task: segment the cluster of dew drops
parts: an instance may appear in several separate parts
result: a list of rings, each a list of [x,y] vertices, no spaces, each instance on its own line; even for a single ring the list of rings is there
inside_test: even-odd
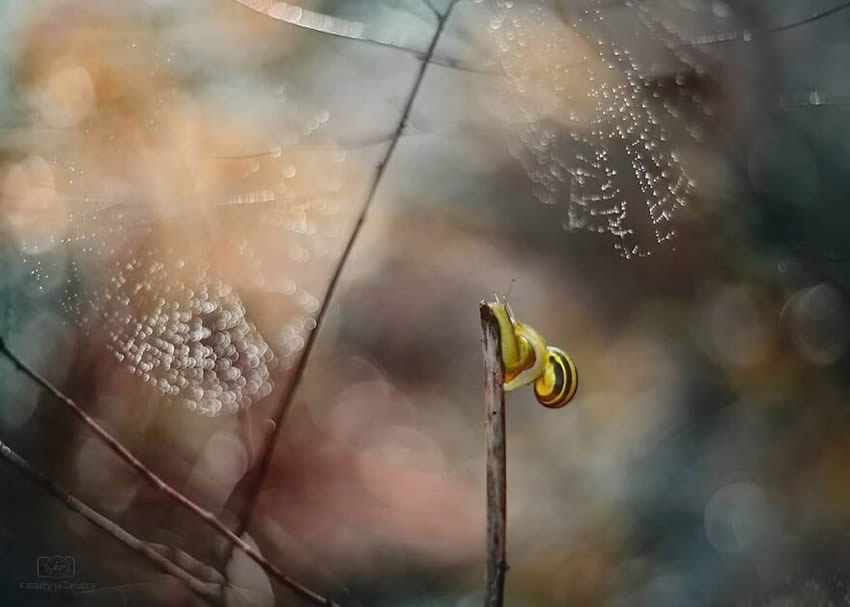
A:
[[[59,303],[69,319],[87,334],[104,331],[108,347],[120,364],[154,388],[166,403],[177,404],[199,414],[214,416],[243,410],[270,394],[274,388],[273,368],[290,368],[304,344],[306,335],[316,327],[313,317],[320,305],[317,299],[288,279],[275,292],[292,298],[305,317],[297,315],[283,324],[275,350],[251,320],[236,289],[212,271],[206,261],[186,261],[169,248],[141,245],[154,234],[154,225],[144,220],[134,221],[122,216],[99,218],[100,228],[91,230],[92,218],[84,215],[79,222],[72,220],[71,234],[56,244],[68,247],[70,255],[69,271]],[[241,260],[247,281],[253,286],[263,274],[263,256],[238,237],[239,246],[227,239],[221,244]],[[38,256],[24,256],[22,261],[42,289],[50,280]]]
[[[39,294],[60,292],[59,301],[67,319],[85,333],[104,334],[109,349],[122,366],[157,390],[163,402],[177,404],[201,414],[212,416],[246,409],[274,391],[274,368],[290,368],[303,350],[307,336],[315,327],[320,301],[283,271],[291,267],[297,276],[309,276],[308,263],[320,264],[338,255],[344,220],[345,184],[351,168],[346,152],[329,143],[323,132],[331,117],[326,109],[307,110],[289,97],[286,82],[270,91],[273,102],[284,106],[276,143],[268,142],[266,150],[239,155],[219,155],[210,150],[207,160],[217,162],[229,183],[214,194],[209,206],[227,229],[216,236],[217,259],[239,262],[239,286],[291,299],[292,316],[281,320],[281,327],[265,337],[251,321],[239,292],[205,261],[190,261],[161,246],[159,228],[171,229],[195,221],[176,204],[162,215],[145,203],[144,194],[132,195],[124,187],[112,188],[112,179],[98,183],[97,171],[79,166],[79,160],[53,156],[48,164],[70,178],[51,185],[66,221],[38,247],[21,247],[21,262]],[[155,135],[164,127],[157,117],[174,101],[171,91],[153,96],[143,125]],[[155,60],[164,62],[157,68],[170,73],[173,53],[164,58],[157,52]],[[89,123],[80,124],[82,141],[89,136]],[[116,153],[134,154],[132,147],[116,147]],[[285,266],[279,254],[288,255]],[[50,257],[63,260],[52,265]]]
[[[685,206],[695,186],[676,152],[671,147],[668,135],[630,52],[609,41],[594,37],[589,26],[603,21],[602,9],[594,2],[569,24],[576,35],[589,42],[596,56],[562,64],[547,57],[532,56],[536,48],[544,48],[557,58],[569,57],[571,41],[563,39],[562,30],[551,27],[552,13],[545,0],[516,4],[510,0],[475,0],[491,8],[488,31],[497,38],[499,63],[507,79],[507,102],[522,120],[515,121],[515,140],[508,145],[533,184],[534,195],[545,204],[556,204],[567,189],[567,220],[562,224],[566,230],[586,230],[613,235],[615,248],[625,259],[648,256],[655,247],[676,237],[673,222],[677,209]],[[642,201],[655,241],[646,245],[634,227],[636,222],[630,216],[634,202]],[[547,125],[544,117],[551,113],[558,98],[578,109],[568,112],[566,129]],[[555,95],[548,97],[534,94],[533,87],[542,84],[532,82],[534,65],[545,66],[545,87]],[[634,183],[624,180],[612,160],[622,152],[628,160]],[[599,70],[615,70],[620,77],[612,81]],[[638,15],[646,27],[654,26],[644,10]],[[590,106],[590,117],[582,125],[581,108]],[[675,47],[674,41],[662,40],[670,49]],[[575,81],[586,84],[575,91]],[[639,199],[631,192],[637,184]],[[533,45],[528,39],[533,36],[537,39]]]
[[[70,214],[68,235],[50,246],[67,248],[70,255],[69,272],[59,303],[69,319],[85,333],[104,331],[110,351],[121,365],[155,389],[165,403],[180,405],[190,411],[207,416],[237,413],[269,395],[274,387],[273,369],[280,367],[289,368],[304,344],[306,334],[315,328],[313,317],[320,302],[289,279],[276,291],[292,298],[305,317],[296,316],[284,324],[275,351],[250,319],[237,290],[210,270],[207,263],[190,262],[178,257],[173,250],[141,244],[155,235],[156,222],[124,211]],[[287,230],[297,237],[305,233],[309,243],[319,248],[334,240],[327,230],[313,235],[304,225],[311,213],[271,199],[260,219],[273,228]],[[233,238],[220,243],[243,262],[246,280],[252,285],[262,285],[264,258],[245,239]],[[23,255],[22,261],[42,291],[50,286],[49,273],[38,256]],[[234,203],[228,199],[222,208],[232,208]],[[291,259],[310,259],[302,253]]]
[[[192,270],[188,278],[174,278],[165,263],[158,261],[153,250],[124,264],[117,264],[109,279],[109,283],[89,299],[98,324],[105,324],[110,338],[110,348],[120,362],[169,400],[185,406],[188,410],[211,416],[223,413],[234,413],[271,393],[273,387],[270,372],[277,362],[273,352],[255,326],[247,320],[245,307],[230,285],[209,275],[204,268]],[[182,271],[185,261],[176,260],[173,270]]]
[[[191,411],[208,416],[238,412],[269,395],[274,388],[273,368],[288,368],[304,344],[305,334],[316,327],[312,317],[318,308],[318,300],[289,280],[286,293],[309,319],[295,318],[284,324],[277,353],[250,319],[243,302],[235,288],[212,271],[205,262],[183,260],[171,249],[134,244],[131,233],[144,240],[153,234],[154,226],[144,221],[116,223],[107,219],[108,227],[91,231],[92,218],[84,217],[59,244],[70,247],[69,275],[59,302],[69,319],[85,333],[104,331],[108,346],[119,363],[156,390],[166,403],[180,405]],[[245,263],[248,278],[262,274],[262,259],[252,247],[230,251]],[[38,256],[24,256],[23,263],[39,283],[48,280]]]

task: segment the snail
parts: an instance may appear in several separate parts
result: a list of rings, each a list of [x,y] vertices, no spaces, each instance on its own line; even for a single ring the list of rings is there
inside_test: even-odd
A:
[[[578,385],[578,376],[575,364],[566,352],[557,347],[547,346],[542,336],[530,326],[515,319],[506,298],[502,300],[495,294],[495,301],[490,307],[499,325],[502,361],[504,368],[504,391],[512,391],[520,387],[534,383],[535,398],[544,406],[550,408],[560,408],[570,402],[576,393]]]

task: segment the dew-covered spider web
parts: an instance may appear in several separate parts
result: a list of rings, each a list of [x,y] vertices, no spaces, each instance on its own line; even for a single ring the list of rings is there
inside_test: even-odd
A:
[[[46,268],[42,255],[23,255],[20,262],[41,290],[55,285],[51,272],[66,272],[60,303],[69,320],[89,335],[102,330],[108,338],[107,346],[118,361],[158,391],[167,400],[208,415],[237,411],[270,394],[274,380],[271,370],[279,365],[287,369],[303,347],[305,337],[313,327],[318,301],[311,291],[299,285],[294,276],[281,278],[278,284],[270,284],[272,277],[281,275],[280,265],[310,266],[313,256],[323,256],[335,237],[331,224],[336,223],[334,204],[291,202],[271,190],[249,193],[208,210],[214,221],[224,221],[238,209],[242,230],[277,230],[286,235],[287,247],[279,253],[260,249],[239,229],[226,236],[210,235],[215,257],[224,259],[239,275],[237,289],[220,264],[212,264],[196,251],[180,252],[179,247],[159,245],[155,242],[163,233],[205,229],[193,217],[180,216],[148,222],[127,222],[126,214],[135,212],[126,202],[94,214],[70,212],[62,237],[51,235],[36,245],[40,251],[63,247],[68,255],[65,268]],[[239,293],[262,289],[287,309],[288,321],[266,338],[251,320]],[[83,210],[91,202],[80,198],[68,203]]]
[[[505,76],[502,97],[513,125],[508,144],[531,182],[534,194],[543,203],[566,207],[565,230],[587,230],[611,235],[614,248],[625,258],[647,255],[676,236],[676,216],[695,194],[695,184],[675,145],[684,138],[698,139],[700,135],[690,112],[681,110],[684,102],[697,110],[700,119],[711,115],[712,108],[701,96],[685,87],[688,74],[705,72],[706,55],[683,47],[683,41],[671,24],[658,21],[646,3],[612,6],[595,0],[579,5],[546,1],[524,2],[480,0],[491,12],[486,28],[495,41],[499,65]],[[660,93],[639,62],[646,49],[631,50],[629,38],[640,41],[653,40],[673,58],[674,88],[681,89],[675,100]],[[615,11],[628,13],[618,19]]]
[[[330,114],[323,108],[305,108],[293,99],[286,81],[268,83],[250,102],[276,111],[276,133],[259,133],[249,120],[242,125],[224,123],[230,99],[219,91],[199,91],[193,98],[174,92],[176,54],[122,44],[114,59],[90,57],[87,67],[47,65],[34,86],[43,120],[55,129],[42,137],[43,124],[21,126],[16,136],[32,143],[9,165],[2,182],[6,233],[31,290],[57,297],[65,321],[78,327],[85,336],[104,341],[116,361],[149,385],[160,398],[205,415],[238,412],[271,393],[276,382],[297,357],[315,323],[321,279],[342,245],[347,197],[352,195],[351,158],[324,133]],[[103,102],[96,111],[91,89],[126,71],[121,62],[144,65],[151,71],[142,78],[151,90],[128,101]],[[66,42],[71,48],[88,43],[74,38]],[[42,61],[36,50],[32,62]]]

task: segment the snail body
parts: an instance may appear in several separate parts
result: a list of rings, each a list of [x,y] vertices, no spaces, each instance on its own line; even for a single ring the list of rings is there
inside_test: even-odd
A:
[[[542,336],[530,326],[516,320],[508,303],[497,298],[490,306],[499,324],[501,352],[504,369],[504,389],[508,392],[533,383],[535,396],[542,405],[549,408],[560,408],[570,402],[575,395],[578,385],[578,374],[575,364],[566,352],[559,348],[547,345]]]

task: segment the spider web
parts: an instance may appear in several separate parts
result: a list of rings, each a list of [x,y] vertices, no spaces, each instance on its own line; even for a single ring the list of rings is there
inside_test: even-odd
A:
[[[313,256],[328,256],[334,238],[335,205],[315,200],[295,204],[269,190],[242,194],[214,207],[212,217],[231,226],[227,237],[215,239],[216,253],[243,271],[238,289],[222,275],[221,268],[196,253],[181,254],[172,247],[161,247],[150,242],[165,232],[185,228],[193,223],[192,217],[176,217],[166,221],[126,221],[126,205],[70,218],[67,235],[57,241],[52,237],[39,245],[46,248],[67,247],[70,261],[68,275],[60,302],[69,319],[87,334],[105,330],[109,347],[118,361],[157,390],[168,401],[209,416],[243,409],[272,392],[274,367],[289,368],[303,347],[305,336],[316,325],[312,319],[319,307],[316,297],[272,265],[270,259],[280,260],[271,251],[259,250],[246,235],[270,229],[286,235],[289,262],[309,266]],[[268,343],[247,314],[240,292],[261,289],[287,301],[287,321]],[[48,279],[39,256],[24,256],[21,261],[36,282]]]
[[[565,204],[567,217],[562,226],[568,230],[588,230],[613,236],[613,247],[625,258],[647,255],[676,236],[675,217],[694,195],[695,185],[672,143],[683,131],[693,137],[695,133],[669,101],[655,102],[648,80],[642,73],[632,51],[604,36],[605,7],[598,1],[563,19],[555,13],[556,4],[547,2],[517,3],[508,0],[488,2],[492,16],[486,28],[496,41],[498,60],[505,77],[503,97],[513,116],[509,147],[530,179],[535,197],[545,204]],[[655,22],[645,5],[635,10],[646,31],[673,50],[682,42]],[[678,51],[674,54],[684,68],[703,67],[696,59]],[[707,115],[711,111],[702,99],[693,99]]]
[[[37,290],[56,292],[67,321],[76,325],[86,336],[104,338],[115,359],[153,388],[165,402],[176,403],[204,415],[234,413],[271,394],[277,377],[297,359],[320,305],[312,291],[325,263],[337,255],[344,223],[342,182],[351,165],[348,155],[321,134],[329,114],[320,109],[313,118],[300,107],[291,107],[290,133],[300,133],[293,141],[282,141],[261,152],[225,155],[207,151],[191,165],[217,176],[214,191],[201,193],[201,201],[158,202],[165,195],[144,186],[131,194],[133,175],[116,184],[115,175],[98,168],[96,152],[87,157],[85,150],[99,148],[99,138],[113,127],[108,120],[83,124],[68,151],[47,158],[35,153],[14,164],[5,177],[3,194],[10,211],[5,220],[20,253],[20,264]],[[243,298],[261,291],[284,321],[264,334],[252,320]],[[143,112],[139,119],[152,126],[168,100],[166,94]],[[276,97],[285,96],[285,86],[270,93]],[[50,257],[61,259],[58,266],[49,262]]]

